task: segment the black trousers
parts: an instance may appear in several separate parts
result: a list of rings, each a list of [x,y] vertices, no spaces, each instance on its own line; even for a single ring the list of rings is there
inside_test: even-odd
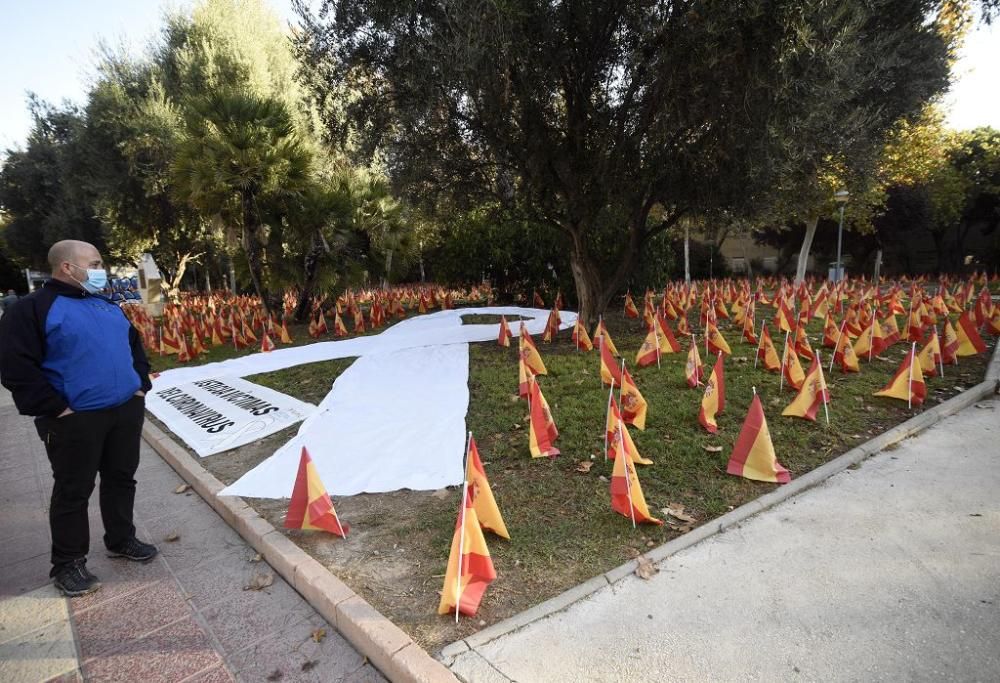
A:
[[[141,431],[144,418],[144,399],[135,395],[129,400],[116,407],[100,410],[75,412],[60,418],[44,417],[36,419],[36,428],[45,445],[52,469],[54,482],[49,513],[52,541],[52,576],[74,560],[86,558],[90,544],[88,504],[95,485],[96,475],[100,473],[99,499],[106,547],[111,548],[134,536],[133,512],[136,484],[134,476],[138,466]]]

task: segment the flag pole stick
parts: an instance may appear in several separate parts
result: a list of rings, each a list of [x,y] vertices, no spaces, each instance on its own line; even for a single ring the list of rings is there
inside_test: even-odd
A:
[[[941,376],[943,379],[943,352],[941,346],[941,337],[937,333],[937,327],[935,324],[935,335],[938,339],[938,348],[939,364]]]
[[[603,359],[603,343],[604,335],[603,316],[599,314],[598,337],[599,341],[598,346],[598,352],[599,356]],[[603,388],[603,381],[598,372],[599,377],[598,378]],[[613,380],[612,382],[612,390],[613,388]]]
[[[624,376],[625,360],[623,356],[621,364],[620,380],[621,378],[619,389],[619,402],[621,405],[622,399],[623,388],[624,380]]]
[[[617,457],[624,458],[623,462],[626,474],[625,478],[626,482],[627,494],[629,501],[630,517],[634,530],[636,526],[633,501],[632,502],[630,481],[631,475],[630,464],[630,454],[626,453],[624,446],[623,433],[625,427],[620,418],[618,422],[619,432],[620,449]]]
[[[829,393],[822,370],[822,365],[819,350],[815,351],[818,368],[820,375],[820,379],[821,389],[826,420],[828,426],[830,423],[828,409],[828,401]]]
[[[657,330],[658,322],[654,315],[653,325],[654,339],[656,343],[656,352],[657,366],[660,370],[660,353],[659,338]]]
[[[756,368],[758,363],[759,357],[759,353],[762,346],[763,332],[766,321],[762,321],[762,325],[761,332],[759,337],[757,349],[755,355],[754,368]]]
[[[459,624],[459,619],[461,595],[461,588],[462,560],[464,553],[464,541],[465,531],[464,526],[466,505],[468,489],[467,483],[465,479],[465,473],[463,468],[463,491],[459,527],[459,546],[458,569],[456,573],[455,612],[455,623]]]
[[[612,403],[613,397],[613,385],[609,391],[609,397],[607,405],[606,416],[606,426],[610,415],[610,408]],[[607,429],[605,427],[604,444],[604,452],[606,462],[608,459],[608,448],[609,446],[607,433]]]
[[[916,342],[912,342],[908,382],[908,408],[912,408],[912,388],[913,366],[915,359],[915,350]]]
[[[838,336],[835,345],[831,360],[829,371],[832,372],[833,365],[835,361],[836,354],[839,349],[841,339],[843,335],[844,329],[846,325],[846,315],[844,320],[843,320],[841,325],[838,329]]]
[[[783,388],[784,370],[786,362],[788,343],[789,332],[786,330],[786,335],[781,362],[779,385],[779,394]]]

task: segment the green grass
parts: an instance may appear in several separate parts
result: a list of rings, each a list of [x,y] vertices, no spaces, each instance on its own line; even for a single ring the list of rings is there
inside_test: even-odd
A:
[[[466,424],[474,434],[501,512],[513,538],[508,542],[487,537],[499,577],[486,593],[477,620],[466,620],[454,628],[433,613],[454,526],[459,493],[457,489],[440,498],[420,499],[411,510],[401,507],[393,494],[366,496],[372,512],[349,520],[359,529],[379,530],[366,541],[366,551],[391,554],[398,543],[412,562],[406,582],[422,599],[405,607],[365,587],[378,584],[363,578],[344,578],[429,648],[478,630],[478,619],[491,624],[576,585],[682,533],[669,525],[632,527],[629,521],[611,510],[609,492],[611,464],[603,458],[603,429],[608,392],[600,383],[598,354],[577,352],[566,329],[549,345],[536,340],[549,374],[538,379],[561,435],[556,444],[563,454],[553,459],[529,457],[527,403],[517,397],[517,344],[505,349],[489,342],[470,345],[470,405]],[[687,388],[684,379],[685,352],[663,356],[660,367],[635,368],[634,355],[646,333],[642,322],[613,313],[604,317],[614,340],[649,405],[645,432],[629,428],[641,454],[655,462],[637,471],[650,509],[657,518],[669,503],[680,503],[702,524],[777,487],[726,474],[726,464],[752,398],[752,386],[760,395],[779,462],[796,478],[920,411],[899,401],[871,396],[891,378],[909,347],[899,342],[882,355],[888,360],[862,361],[860,374],[825,373],[832,397],[828,427],[820,410],[817,423],[779,414],[796,394],[787,388],[779,392],[779,376],[752,365],[755,348],[741,341],[738,331],[726,323],[720,326],[734,353],[725,362],[726,410],[718,418],[720,433],[709,435],[696,421],[703,390]],[[336,376],[353,361],[341,359],[262,374],[248,379],[318,404]],[[982,380],[989,354],[980,354],[945,369],[945,378],[928,378],[928,407]],[[810,322],[810,341],[829,364],[829,349],[821,348],[821,324]],[[575,471],[581,460],[594,463],[588,473]],[[481,316],[468,316],[466,322],[497,322]],[[772,317],[773,309],[764,306],[758,314]],[[721,446],[721,452],[708,452],[704,446]]]
[[[527,320],[529,319],[518,315],[505,316],[488,314],[475,314],[462,316],[462,321],[463,325],[499,324],[501,321],[501,317],[505,317],[509,325],[522,320]]]

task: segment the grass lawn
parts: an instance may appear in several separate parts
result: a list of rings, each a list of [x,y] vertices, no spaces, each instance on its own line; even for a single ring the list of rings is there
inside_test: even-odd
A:
[[[625,319],[620,312],[605,318],[612,337],[649,405],[645,432],[629,428],[640,453],[655,462],[637,472],[652,513],[674,523],[633,529],[629,521],[611,510],[609,496],[610,461],[604,459],[603,425],[608,393],[600,382],[598,353],[576,351],[566,329],[553,344],[535,339],[549,374],[538,379],[561,435],[556,444],[563,454],[553,459],[531,459],[528,449],[527,403],[516,396],[518,378],[516,339],[509,350],[488,342],[470,345],[470,407],[466,424],[473,433],[512,541],[486,536],[499,577],[486,592],[478,616],[459,622],[435,614],[459,501],[459,490],[363,495],[334,501],[340,515],[352,524],[352,533],[346,541],[311,532],[287,532],[290,536],[423,645],[431,650],[521,611],[689,530],[684,523],[660,512],[668,505],[679,504],[701,524],[776,487],[725,474],[726,464],[756,388],[761,397],[779,462],[796,478],[920,411],[896,400],[871,396],[891,378],[910,345],[900,342],[872,362],[862,361],[860,374],[825,373],[832,397],[829,427],[820,411],[817,423],[779,415],[796,394],[787,388],[780,392],[778,375],[753,366],[754,349],[725,321],[719,326],[734,352],[725,362],[726,410],[717,418],[720,433],[710,436],[696,421],[703,389],[688,389],[684,381],[686,352],[662,357],[661,367],[635,368],[634,356],[646,333],[642,321]],[[348,359],[296,367],[248,379],[318,404],[335,377],[352,362]],[[981,381],[990,352],[945,367],[945,377],[927,379],[929,407]],[[227,483],[267,456],[289,435],[285,433],[251,446],[202,459],[202,463]],[[247,501],[280,529],[288,501],[252,499]],[[809,327],[810,341],[829,363],[829,350],[821,347],[821,324],[814,320]],[[299,344],[308,339],[303,329],[291,331]],[[467,323],[498,322],[475,315]],[[771,307],[761,307],[758,315],[773,316]],[[986,339],[991,352],[996,340]]]

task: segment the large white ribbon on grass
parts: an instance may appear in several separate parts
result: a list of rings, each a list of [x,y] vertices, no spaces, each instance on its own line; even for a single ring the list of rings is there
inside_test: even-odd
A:
[[[210,378],[241,377],[335,358],[360,357],[335,382],[315,413],[303,422],[297,435],[256,467],[221,492],[226,495],[268,498],[290,497],[302,447],[306,446],[329,493],[340,496],[403,489],[428,490],[461,483],[468,404],[468,342],[495,342],[499,334],[499,324],[463,325],[461,318],[468,315],[494,315],[521,316],[530,334],[543,333],[549,310],[513,307],[483,307],[441,311],[403,320],[380,334],[283,349],[209,364],[166,371],[154,380],[154,389]],[[578,314],[562,311],[561,330],[574,325]],[[516,366],[511,366],[511,387],[516,386]],[[510,323],[511,332],[518,335],[520,323]]]

